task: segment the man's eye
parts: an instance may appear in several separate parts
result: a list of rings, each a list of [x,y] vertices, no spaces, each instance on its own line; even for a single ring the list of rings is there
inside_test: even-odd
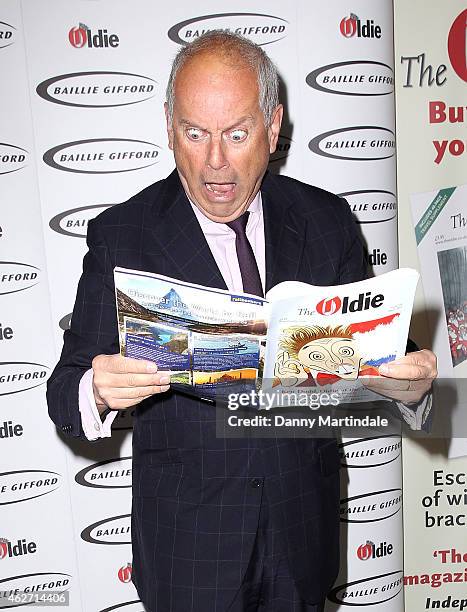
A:
[[[203,134],[202,130],[195,128],[188,128],[186,133],[190,139],[195,141],[200,140]]]
[[[324,359],[324,355],[321,353],[316,351],[310,353],[309,356],[310,359],[316,361],[320,361]]]
[[[230,138],[235,142],[240,142],[246,139],[247,135],[247,131],[242,129],[236,129],[230,132]]]

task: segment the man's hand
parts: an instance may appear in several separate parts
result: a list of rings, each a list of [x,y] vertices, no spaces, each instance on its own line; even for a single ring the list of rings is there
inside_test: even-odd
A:
[[[406,405],[418,403],[430,389],[433,381],[437,375],[437,362],[436,355],[428,349],[412,352],[397,360],[381,365],[379,369],[381,376],[367,377],[362,378],[362,383],[371,390],[389,398],[399,401]]]
[[[137,404],[154,394],[167,391],[170,387],[170,378],[167,372],[159,372],[156,363],[124,357],[119,354],[112,355],[98,355],[92,360],[93,378],[93,390],[97,408],[101,414],[107,407],[117,410],[128,408]]]

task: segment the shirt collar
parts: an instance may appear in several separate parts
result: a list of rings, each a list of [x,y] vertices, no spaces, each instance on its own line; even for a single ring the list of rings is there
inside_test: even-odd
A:
[[[188,198],[193,210],[204,233],[211,233],[214,231],[217,233],[222,231],[228,233],[232,232],[232,230],[222,223],[213,221],[204,215],[194,203]],[[250,204],[247,210],[254,215],[255,219],[249,219],[249,223],[257,218],[259,218],[262,212],[262,202],[261,193],[260,190]]]

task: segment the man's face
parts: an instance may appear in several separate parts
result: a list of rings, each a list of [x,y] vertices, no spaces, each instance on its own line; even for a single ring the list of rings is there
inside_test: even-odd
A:
[[[170,147],[174,152],[176,164],[183,187],[195,205],[211,220],[225,223],[237,218],[246,210],[258,191],[268,163],[270,153],[275,152],[282,116],[282,106],[277,107],[270,127],[266,129],[263,114],[259,107],[257,78],[254,71],[243,64],[227,63],[210,51],[188,60],[178,73],[175,83],[175,98],[173,120],[167,117],[167,125]]]
[[[348,338],[336,338],[331,337],[312,341],[303,346],[298,353],[298,359],[304,366],[310,369],[335,375],[348,380],[356,380],[358,376],[361,360],[355,340]]]

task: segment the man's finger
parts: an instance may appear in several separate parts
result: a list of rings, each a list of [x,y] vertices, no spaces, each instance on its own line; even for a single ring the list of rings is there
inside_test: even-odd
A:
[[[140,374],[136,373],[120,374],[102,374],[102,382],[106,387],[121,388],[135,388],[156,385],[161,385],[169,384],[170,380],[170,373],[165,371],[161,371],[154,374]],[[99,381],[99,377],[95,375],[95,379]]]
[[[163,385],[155,385],[140,387],[116,388],[112,389],[112,400],[138,400],[140,401],[144,398],[159,393],[163,390],[165,391],[169,389],[170,385],[167,384]]]
[[[92,365],[94,372],[97,369],[111,373],[121,374],[132,373],[154,373],[158,371],[157,364],[147,360],[142,360],[121,356],[119,353],[114,355],[100,355],[93,359]]]
[[[382,376],[399,379],[414,380],[431,379],[435,378],[437,374],[436,361],[436,356],[430,351],[425,349],[411,353],[400,359],[384,364],[379,367],[379,371]]]

